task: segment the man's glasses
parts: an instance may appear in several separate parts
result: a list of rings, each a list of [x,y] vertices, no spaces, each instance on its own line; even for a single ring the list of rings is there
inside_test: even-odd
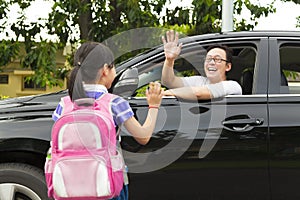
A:
[[[206,58],[205,61],[206,62],[208,63],[212,61],[212,60],[216,63],[221,63],[222,61],[227,62],[229,62],[227,60],[217,57],[208,57],[210,58]]]

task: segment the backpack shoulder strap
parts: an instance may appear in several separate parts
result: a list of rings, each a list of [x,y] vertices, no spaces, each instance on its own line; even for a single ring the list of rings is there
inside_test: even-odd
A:
[[[115,95],[108,93],[103,94],[100,98],[99,98],[96,100],[97,104],[101,107],[99,108],[109,113],[109,115],[110,113],[112,117],[113,114],[111,108],[111,103],[113,99],[115,96]]]
[[[110,93],[107,93],[103,94],[98,100],[97,98],[97,102],[99,102],[99,103],[104,109],[108,109],[109,110],[105,110],[110,113],[111,116],[113,116],[113,114],[111,108],[111,103],[114,98],[118,97],[119,96]],[[121,139],[120,132],[121,131],[121,127],[122,125],[118,127],[118,125],[116,124],[114,125],[117,127],[116,134],[117,139],[120,143]],[[113,120],[113,117],[110,118]]]
[[[69,96],[64,96],[66,97],[62,97],[61,100],[61,101],[63,105],[62,104],[63,109],[62,111],[62,115],[70,112],[74,109],[74,104]]]
[[[119,96],[110,93],[106,93],[104,94],[98,99],[97,98],[97,102],[101,102],[99,104],[103,106],[103,108],[108,109],[110,110],[106,110],[111,114],[112,117],[113,115],[111,108],[111,103],[114,98],[118,97]],[[121,143],[121,133],[120,135],[121,127],[122,125],[118,127],[117,126],[116,124],[117,129],[116,132],[116,137],[119,143],[120,141]]]

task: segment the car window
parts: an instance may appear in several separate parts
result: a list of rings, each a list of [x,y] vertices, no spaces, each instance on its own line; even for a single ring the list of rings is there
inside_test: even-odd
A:
[[[234,80],[238,82],[241,85],[243,94],[246,95],[251,95],[252,93],[253,85],[253,81],[255,73],[254,69],[256,64],[256,48],[253,46],[244,46],[240,47],[231,47],[233,50],[233,59],[232,68],[227,74],[227,79],[230,80]]]
[[[281,68],[280,73],[281,80],[280,93],[287,94],[300,94],[300,47],[287,45],[285,45],[280,47],[280,66]]]
[[[252,45],[244,45],[240,46],[232,46],[233,52],[233,58],[232,69],[227,75],[227,80],[234,80],[241,84],[243,90],[243,94],[252,94],[252,86],[253,82],[254,70],[256,59],[256,48]],[[209,46],[205,46],[200,48],[195,48],[191,51],[183,50],[179,58],[175,61],[174,70],[176,75],[182,77],[197,75],[205,76],[203,65],[206,54],[206,48]],[[135,97],[141,97],[145,96],[145,91],[149,82],[154,81],[161,81],[161,74],[164,61],[164,56],[151,64],[147,63],[147,67],[143,66],[139,68],[139,84],[137,89],[134,94]]]
[[[174,67],[174,71],[176,75],[182,77],[196,75],[200,75],[200,71],[203,70],[202,64],[204,61],[204,56],[205,54],[200,52],[194,51],[196,52],[191,52],[183,54],[175,61]],[[149,82],[158,81],[160,82],[161,78],[162,69],[164,61],[165,60],[161,60],[161,61],[157,63],[153,63],[152,65],[145,67],[139,69],[139,83],[138,88],[135,93],[134,96],[138,97],[142,97],[145,96],[145,91],[149,83]],[[163,85],[162,86],[167,89],[167,87]]]

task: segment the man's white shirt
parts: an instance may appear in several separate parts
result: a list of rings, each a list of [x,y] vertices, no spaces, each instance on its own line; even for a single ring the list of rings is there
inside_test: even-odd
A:
[[[192,76],[190,77],[182,77],[182,80],[185,87],[203,86],[207,87],[213,97],[213,98],[217,98],[222,97],[228,95],[241,95],[242,93],[242,89],[238,82],[232,80],[228,80],[222,81],[218,83],[212,84],[210,83],[208,78],[201,76]]]

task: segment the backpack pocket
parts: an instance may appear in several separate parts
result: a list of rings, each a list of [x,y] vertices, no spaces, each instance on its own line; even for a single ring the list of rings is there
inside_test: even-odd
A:
[[[48,197],[52,197],[53,196],[53,192],[52,177],[53,173],[52,168],[52,159],[50,158],[46,158],[46,161],[44,166],[45,176],[46,183],[48,190]]]
[[[111,177],[111,173],[107,167],[107,161],[102,157],[97,156],[93,157],[87,156],[79,157],[70,157],[59,160],[55,166],[53,173],[53,188],[55,192],[57,197],[106,197],[111,195],[111,188],[110,183]]]
[[[116,155],[112,155],[110,156],[112,169],[113,172],[122,171],[125,169],[125,165],[124,161],[123,156],[120,152],[121,151],[116,150]]]

